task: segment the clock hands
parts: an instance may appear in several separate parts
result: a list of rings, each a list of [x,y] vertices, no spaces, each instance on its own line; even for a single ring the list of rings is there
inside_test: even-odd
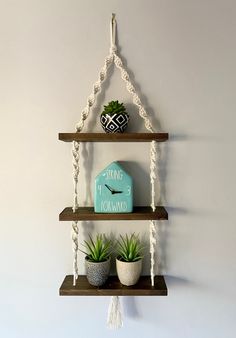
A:
[[[123,191],[114,190],[113,188],[106,184],[105,183],[106,188],[113,194],[122,193]]]
[[[106,184],[105,183],[106,188],[112,192],[113,194],[114,191],[111,187]]]

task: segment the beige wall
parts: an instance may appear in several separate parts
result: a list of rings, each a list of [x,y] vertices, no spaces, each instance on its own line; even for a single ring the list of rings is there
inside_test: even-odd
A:
[[[230,0],[222,1],[159,1],[125,1],[105,0],[95,1],[45,0],[0,1],[0,127],[1,163],[0,188],[1,265],[0,294],[0,336],[6,338],[93,337],[100,338],[111,337],[210,338],[235,338],[235,281],[236,277],[235,248],[236,233],[235,226],[235,122],[235,61],[236,57],[235,38],[236,28],[235,21],[236,3]],[[71,260],[70,223],[58,223],[58,213],[72,202],[71,158],[71,145],[57,141],[57,132],[72,132],[109,48],[109,19],[112,12],[117,14],[120,51],[155,126],[160,122],[162,130],[170,133],[171,140],[162,147],[161,171],[163,192],[169,212],[169,222],[163,222],[160,229],[163,266],[169,290],[169,297],[136,297],[122,300],[125,316],[123,330],[113,333],[105,328],[108,297],[59,298],[58,289],[65,274],[71,273]],[[90,204],[94,177],[106,165],[114,160],[125,161],[134,177],[136,189],[135,204],[148,203],[148,146],[131,144],[96,144],[83,147],[81,163],[80,202]],[[132,117],[131,130],[140,131],[142,126],[118,73],[114,72],[93,114],[97,117],[102,105],[110,99],[120,99],[128,105]],[[92,231],[122,232],[135,230],[144,235],[148,231],[147,222],[99,222],[81,225],[80,243],[87,228]],[[88,130],[100,130],[100,126],[89,119]],[[83,254],[79,255],[79,271],[83,273]]]

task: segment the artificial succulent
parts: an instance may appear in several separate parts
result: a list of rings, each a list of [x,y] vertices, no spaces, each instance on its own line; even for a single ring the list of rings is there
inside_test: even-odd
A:
[[[101,112],[102,116],[104,114],[112,115],[115,114],[127,114],[126,109],[123,103],[121,103],[117,100],[115,101],[111,101],[106,105],[104,105],[104,109],[102,113]]]

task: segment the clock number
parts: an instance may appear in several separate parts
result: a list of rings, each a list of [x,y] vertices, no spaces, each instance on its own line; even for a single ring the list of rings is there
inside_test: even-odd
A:
[[[127,194],[125,195],[130,196],[131,192],[131,186],[127,186]]]
[[[98,189],[99,194],[100,193],[101,196],[102,192],[102,185],[98,185],[97,187]]]

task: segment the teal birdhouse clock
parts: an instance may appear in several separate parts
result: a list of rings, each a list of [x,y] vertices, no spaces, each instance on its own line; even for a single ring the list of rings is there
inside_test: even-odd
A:
[[[131,213],[133,210],[133,181],[131,177],[118,162],[113,162],[102,171],[102,172],[98,174],[95,180],[94,203],[95,212],[100,213]]]

